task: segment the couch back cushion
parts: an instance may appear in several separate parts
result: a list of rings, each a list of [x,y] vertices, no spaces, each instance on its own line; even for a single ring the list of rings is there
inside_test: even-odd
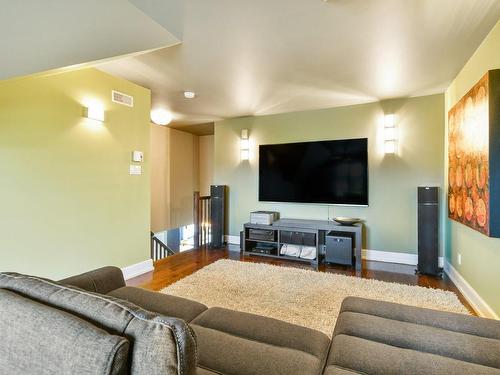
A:
[[[119,288],[125,287],[125,281],[121,269],[113,266],[107,266],[77,275],[58,281],[59,284],[74,286],[87,291],[103,294],[107,294],[112,291]]]
[[[194,374],[196,370],[196,342],[191,328],[182,320],[163,316],[146,311],[134,305],[118,299],[86,291],[73,287],[59,284],[49,280],[12,273],[0,273],[0,288],[7,289],[41,303],[73,314],[105,330],[110,334],[122,336],[128,338],[130,343],[129,370],[136,375],[149,374],[176,374],[181,375]]]
[[[129,348],[129,342],[126,338],[110,334],[84,320],[60,310],[47,306],[6,290],[0,288],[0,369],[0,373],[11,374],[81,374],[86,373],[119,375],[127,373],[128,369],[127,360]]]

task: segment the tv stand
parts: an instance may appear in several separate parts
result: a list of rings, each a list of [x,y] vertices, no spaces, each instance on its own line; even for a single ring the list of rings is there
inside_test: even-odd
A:
[[[325,236],[329,231],[354,233],[354,256],[353,265],[357,271],[361,271],[362,267],[361,256],[361,247],[363,224],[359,223],[349,226],[337,224],[336,222],[324,220],[281,219],[270,225],[253,224],[249,223],[244,224],[242,249],[245,255],[260,256],[304,262],[308,263],[317,268],[322,261],[325,253]],[[289,256],[279,254],[283,244],[312,246],[316,247],[316,258],[312,260]],[[265,235],[264,237],[257,238],[251,235],[251,230],[263,230]]]

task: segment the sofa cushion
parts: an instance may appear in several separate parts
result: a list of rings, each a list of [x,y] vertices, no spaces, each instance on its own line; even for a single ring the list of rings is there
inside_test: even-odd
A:
[[[75,286],[81,289],[102,294],[106,294],[111,291],[125,286],[123,274],[120,268],[109,266],[108,267],[104,267],[67,278],[59,281],[60,284]]]
[[[323,374],[326,375],[344,375],[363,374],[360,372],[354,371],[340,367],[333,365],[329,365],[325,370]]]
[[[464,374],[487,375],[500,374],[497,369],[433,354],[425,353],[414,350],[401,348],[357,337],[339,334],[333,338],[331,351],[324,375],[345,374],[340,369],[366,374],[377,375],[415,374],[421,375]]]
[[[201,367],[199,367],[198,366],[196,375],[216,375],[221,373],[214,372],[206,369],[205,369]]]
[[[354,312],[344,312],[339,316],[335,329],[335,335],[348,335],[383,343],[401,348],[405,348],[434,354],[500,369],[500,341],[494,339],[456,332],[418,324],[410,323]]]
[[[500,343],[498,339],[500,331],[500,322],[488,319],[409,306],[348,296],[343,302],[335,329],[325,374],[340,374],[345,371],[374,374],[395,374],[399,373],[418,374],[500,374]]]
[[[129,338],[131,344],[130,371],[135,374],[194,374],[196,370],[196,344],[193,332],[185,322],[179,319],[151,313],[125,301],[110,297],[81,290],[73,287],[61,285],[55,282],[34,277],[10,273],[0,273],[0,288],[4,288],[55,308],[63,310],[104,329],[109,333]]]
[[[206,306],[198,302],[175,296],[168,295],[139,288],[126,286],[112,291],[107,294],[121,299],[126,300],[144,308],[144,309],[164,315],[182,319],[188,323],[207,309]]]
[[[267,317],[220,308],[210,308],[192,321],[191,325],[197,335],[199,366],[223,374],[236,374],[240,375],[261,374],[319,374],[323,368],[330,342],[327,336],[320,332]]]
[[[127,358],[130,344],[126,338],[110,334],[84,320],[60,310],[39,303],[6,290],[0,288],[0,372],[6,374],[110,374],[115,375],[127,373],[128,369]]]
[[[419,324],[482,337],[500,340],[500,323],[496,320],[476,317],[469,315],[439,311],[424,308],[420,308],[394,303],[355,297],[348,297],[344,299],[341,308],[340,313],[349,311],[367,314],[405,322]]]

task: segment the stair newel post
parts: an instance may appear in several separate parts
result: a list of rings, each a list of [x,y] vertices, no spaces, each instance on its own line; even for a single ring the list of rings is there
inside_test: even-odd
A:
[[[193,208],[194,230],[194,248],[199,248],[200,246],[200,193],[196,190],[193,195]]]

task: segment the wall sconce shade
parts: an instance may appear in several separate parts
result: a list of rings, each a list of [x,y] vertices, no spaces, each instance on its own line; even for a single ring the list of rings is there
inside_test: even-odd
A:
[[[391,128],[395,126],[395,115],[393,114],[386,114],[384,120],[384,127],[387,128]]]
[[[104,107],[99,103],[92,103],[85,107],[84,108],[84,116],[87,118],[98,121],[103,122],[104,120]]]
[[[241,150],[241,160],[244,161],[249,160],[249,150]]]
[[[384,128],[384,140],[387,141],[394,141],[397,139],[397,135],[396,128],[392,127],[393,128]]]
[[[240,149],[240,157],[242,161],[247,160],[249,160],[249,151],[250,145],[248,137],[248,129],[243,129],[241,130]]]
[[[240,148],[243,150],[248,150],[249,148],[249,140],[247,139],[241,139],[240,144]]]
[[[384,150],[385,154],[395,154],[397,151],[397,129],[395,126],[395,114],[389,114],[384,116]]]
[[[388,141],[385,141],[384,144],[384,152],[387,154],[392,154],[396,153],[396,141],[392,140]]]

